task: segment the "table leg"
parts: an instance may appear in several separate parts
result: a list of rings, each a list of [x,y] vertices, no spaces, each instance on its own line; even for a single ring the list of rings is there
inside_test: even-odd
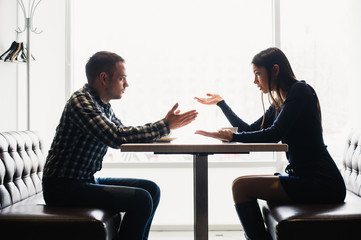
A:
[[[194,240],[208,240],[208,154],[197,154],[193,156],[193,166],[194,188]]]

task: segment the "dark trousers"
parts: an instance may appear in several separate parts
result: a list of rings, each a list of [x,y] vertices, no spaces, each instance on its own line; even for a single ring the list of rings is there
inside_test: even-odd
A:
[[[148,239],[149,232],[154,215],[160,199],[160,190],[157,184],[151,181],[142,179],[118,178],[99,178],[86,181],[80,181],[52,179],[43,181],[43,188],[44,198],[47,205],[67,206],[78,207],[95,207],[107,209],[117,212],[125,212],[125,214],[120,229],[119,238],[123,240],[141,240]]]

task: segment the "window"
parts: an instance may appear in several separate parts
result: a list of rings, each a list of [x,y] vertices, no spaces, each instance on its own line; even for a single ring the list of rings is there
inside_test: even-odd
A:
[[[282,0],[280,5],[281,19],[281,46],[289,58],[297,78],[305,80],[314,87],[320,100],[323,119],[324,140],[330,152],[336,161],[341,160],[346,137],[350,128],[358,125],[353,121],[361,116],[354,99],[358,94],[358,90],[361,86],[359,79],[354,76],[354,70],[359,69],[360,64],[359,55],[361,51],[360,43],[361,37],[361,19],[358,12],[361,7],[361,2],[353,0],[340,1],[334,0],[322,0],[318,1],[306,0],[296,0],[290,1]]]
[[[193,96],[203,96],[208,92],[219,93],[245,121],[251,122],[262,115],[261,96],[253,81],[250,59],[259,51],[272,46],[272,0],[185,0],[181,1],[153,0],[78,0],[72,2],[72,43],[74,90],[79,88],[86,82],[84,67],[87,60],[95,51],[106,50],[115,52],[125,58],[128,78],[130,86],[121,100],[111,102],[114,110],[125,125],[140,125],[162,119],[175,102],[179,102],[181,111],[197,108],[200,113],[197,121],[172,134],[176,137],[192,137],[195,129],[215,130],[229,125],[222,113],[217,107],[200,105],[193,100]],[[318,94],[322,108],[324,136],[329,150],[337,161],[342,154],[346,132],[361,118],[356,97],[361,86],[358,75],[361,34],[361,2],[357,0],[317,0],[275,0],[280,6],[280,28],[275,28],[279,37],[282,49],[288,57],[298,79],[304,79],[314,87]],[[191,156],[156,156],[151,154],[129,155],[110,150],[107,156],[108,168],[107,176],[141,177],[154,180],[160,184],[163,193],[162,202],[154,221],[155,225],[192,225]],[[210,225],[234,225],[239,230],[239,224],[231,199],[230,186],[233,179],[238,176],[248,174],[272,173],[274,169],[273,155],[212,155],[209,176],[209,191]],[[134,161],[149,162],[186,162],[172,167],[154,167],[150,170],[148,165],[142,165],[137,169],[130,169]],[[130,160],[130,167],[112,168],[112,162]],[[183,206],[179,207],[178,196],[183,196]],[[264,158],[270,160],[270,164],[265,164]],[[174,220],[169,212],[178,216]],[[264,160],[259,165],[255,159]],[[244,165],[236,165],[242,159]]]
[[[254,86],[251,59],[259,51],[272,45],[272,6],[269,0],[247,1],[234,0],[220,1],[216,0],[180,1],[154,0],[123,1],[113,0],[100,1],[78,0],[73,2],[74,13],[72,38],[74,54],[74,83],[75,89],[79,88],[86,82],[84,70],[84,66],[89,57],[97,51],[106,50],[115,52],[125,58],[129,87],[120,101],[112,101],[112,105],[117,115],[125,125],[141,125],[163,118],[173,105],[178,101],[182,112],[196,108],[200,113],[196,122],[172,133],[173,137],[197,137],[192,133],[197,129],[215,130],[230,125],[217,106],[203,106],[194,100],[194,96],[204,96],[208,92],[221,94],[236,112],[240,112],[245,120],[250,122],[263,115],[259,90]],[[121,154],[117,151],[110,150],[107,159],[129,159],[126,154]],[[143,159],[145,155],[136,157],[132,160]],[[158,156],[148,156],[152,159],[163,158]]]

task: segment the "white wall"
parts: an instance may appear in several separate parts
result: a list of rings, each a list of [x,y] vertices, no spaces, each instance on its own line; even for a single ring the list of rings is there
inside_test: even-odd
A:
[[[32,80],[31,91],[39,93],[36,95],[32,95],[31,104],[31,121],[31,129],[39,131],[44,137],[44,144],[50,144],[63,109],[66,100],[65,97],[65,51],[66,44],[65,23],[65,1],[42,1],[39,6],[37,12],[34,24],[44,31],[39,35],[32,35],[32,51],[36,56],[37,60],[32,66]],[[35,121],[35,116],[44,116],[43,118],[39,118]]]
[[[66,44],[65,27],[65,7],[66,1],[42,1],[36,10],[33,21],[33,25],[39,30],[44,31],[40,34],[31,33],[31,51],[37,61],[31,62],[30,81],[30,100],[31,106],[30,129],[37,131],[44,136],[44,144],[46,149],[51,142],[65,102],[65,48]],[[26,106],[27,102],[26,91],[26,64],[6,63],[0,61],[0,108],[2,112],[0,120],[0,131],[23,130],[27,130],[27,117]],[[24,24],[23,14],[20,10],[18,14],[19,20],[17,24],[17,1],[0,0],[0,52],[1,54],[9,48],[12,41],[17,40],[17,35],[15,31],[17,27],[23,28]],[[23,33],[18,36],[18,41],[26,42],[26,33]]]
[[[2,131],[16,128],[16,110],[17,102],[16,95],[17,91],[16,88],[17,84],[16,80],[16,71],[17,67],[16,64],[11,63],[7,63],[0,61],[0,127],[0,131]],[[16,12],[17,6],[15,1],[0,0],[0,54],[3,54],[10,46],[13,41],[16,40]]]

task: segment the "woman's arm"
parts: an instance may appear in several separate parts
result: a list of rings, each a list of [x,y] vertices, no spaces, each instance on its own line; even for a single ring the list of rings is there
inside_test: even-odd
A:
[[[307,124],[311,121],[310,116],[306,115],[304,111],[316,108],[314,98],[309,88],[303,83],[296,83],[289,92],[281,110],[277,117],[271,125],[261,130],[250,132],[245,132],[237,133],[233,134],[233,138],[232,141],[243,142],[279,142],[286,134],[290,134],[290,131],[294,131],[295,127],[297,127],[297,124]]]
[[[221,109],[228,120],[231,124],[232,126],[237,127],[238,127],[238,132],[246,131],[247,132],[252,131],[256,131],[261,129],[262,122],[263,120],[263,116],[251,124],[249,124],[244,121],[236,115],[226,102],[223,100],[217,104]],[[263,129],[264,128],[271,126],[275,118],[275,112],[273,107],[271,107],[266,111],[265,116],[265,120],[263,125]]]

